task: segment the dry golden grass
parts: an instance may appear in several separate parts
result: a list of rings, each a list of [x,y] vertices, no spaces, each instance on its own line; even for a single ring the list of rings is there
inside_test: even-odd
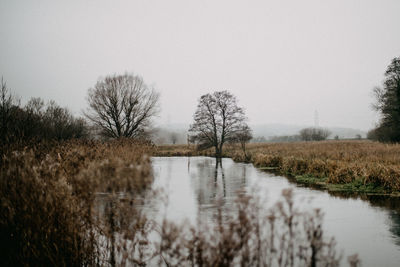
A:
[[[382,187],[388,191],[400,191],[400,144],[384,144],[376,142],[366,141],[325,141],[323,142],[272,143],[258,144],[249,144],[247,147],[247,155],[245,156],[238,146],[231,145],[225,146],[224,155],[230,157],[236,161],[249,161],[258,167],[267,167],[276,168],[280,173],[290,175],[309,175],[318,178],[327,178],[327,183],[340,184],[358,182],[364,185],[372,185]],[[197,152],[194,146],[189,147],[184,145],[179,146],[162,146],[157,148],[156,155],[164,156],[179,155],[212,155],[212,150]]]
[[[74,142],[43,144],[2,154],[0,170],[0,266],[143,266],[147,265],[176,266],[323,266],[338,266],[340,257],[336,253],[334,241],[325,238],[322,232],[321,212],[317,211],[310,213],[298,210],[293,204],[291,190],[284,190],[282,201],[269,210],[263,209],[260,201],[253,197],[243,197],[237,200],[237,213],[223,217],[221,207],[215,224],[205,224],[201,221],[195,226],[182,226],[165,220],[159,225],[140,208],[146,198],[159,197],[149,188],[153,180],[150,158],[146,154],[154,153],[155,149],[150,143],[128,140],[109,142]],[[359,264],[358,258],[354,257],[349,262],[353,267]],[[158,232],[158,238],[150,237]]]
[[[151,184],[152,178],[152,171],[150,159],[144,155],[152,148],[148,144],[126,140],[117,142],[104,143],[98,142],[69,142],[61,144],[44,144],[22,150],[10,152],[2,155],[0,174],[0,233],[1,239],[0,266],[7,266],[31,265],[36,266],[76,266],[101,264],[101,255],[104,251],[98,241],[100,236],[107,236],[109,225],[100,222],[99,216],[95,213],[96,192],[107,192],[114,197],[121,192],[130,193],[141,192]]]

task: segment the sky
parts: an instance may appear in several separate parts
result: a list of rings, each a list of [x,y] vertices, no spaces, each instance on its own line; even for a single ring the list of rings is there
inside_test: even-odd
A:
[[[32,97],[40,97],[68,107],[74,114],[79,115],[87,108],[87,91],[100,78],[108,75],[130,73],[142,76],[145,82],[161,93],[160,103],[161,111],[155,123],[191,123],[200,95],[216,91],[229,90],[238,98],[239,105],[244,107],[250,123],[255,124],[275,123],[301,125],[314,125],[316,110],[320,126],[329,127],[337,126],[369,130],[378,122],[379,116],[370,106],[375,101],[371,89],[382,84],[385,70],[392,58],[400,56],[400,1],[396,0],[282,0],[270,1],[166,0],[120,0],[36,1],[0,0],[0,73],[13,93],[20,97],[22,104]]]

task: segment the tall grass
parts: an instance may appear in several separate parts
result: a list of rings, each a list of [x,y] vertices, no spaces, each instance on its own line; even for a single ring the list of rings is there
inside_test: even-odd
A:
[[[4,266],[27,265],[39,266],[50,265],[73,266],[82,265],[89,266],[101,264],[101,252],[99,242],[99,236],[106,233],[94,211],[96,192],[108,192],[112,195],[118,192],[141,192],[151,184],[152,177],[150,161],[144,154],[150,148],[147,144],[125,141],[109,143],[91,142],[69,142],[51,147],[44,145],[19,151],[14,151],[3,155],[0,172],[0,230],[1,240],[0,265]]]
[[[39,145],[3,154],[0,169],[0,266],[143,266],[147,265],[180,266],[338,266],[340,258],[336,251],[334,241],[325,237],[322,230],[322,215],[321,211],[303,212],[294,205],[291,190],[283,191],[282,201],[267,211],[258,198],[249,196],[239,198],[236,203],[236,212],[229,215],[223,215],[221,207],[213,223],[209,224],[199,220],[196,225],[181,225],[163,220],[159,225],[147,211],[141,208],[144,201],[160,197],[160,193],[151,190],[153,178],[150,158],[145,156],[153,152],[154,148],[150,143],[127,140],[109,142],[77,141]],[[358,257],[353,257],[350,263],[356,267],[359,263]]]

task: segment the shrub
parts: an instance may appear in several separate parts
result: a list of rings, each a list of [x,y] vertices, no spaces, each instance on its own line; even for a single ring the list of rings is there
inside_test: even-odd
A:
[[[93,142],[70,142],[49,146],[42,145],[20,151],[16,151],[3,155],[0,170],[0,235],[1,239],[0,266],[28,265],[41,266],[61,265],[68,266],[97,265],[108,259],[104,256],[114,254],[109,245],[112,235],[109,230],[114,223],[104,219],[96,206],[97,192],[108,192],[110,197],[116,204],[114,209],[105,214],[114,222],[114,215],[125,211],[124,215],[129,216],[134,210],[130,202],[121,202],[119,197],[121,193],[132,196],[146,191],[152,181],[150,159],[143,154],[151,148],[148,144],[126,140],[121,140],[109,143]],[[102,236],[108,241],[104,244]]]

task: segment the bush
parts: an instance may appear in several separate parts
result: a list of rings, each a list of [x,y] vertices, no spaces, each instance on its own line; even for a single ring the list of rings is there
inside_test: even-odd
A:
[[[304,128],[299,133],[301,140],[306,141],[319,141],[326,140],[327,138],[331,133],[329,130],[320,128]]]
[[[111,242],[116,230],[114,226],[121,224],[121,217],[130,216],[135,220],[141,216],[135,217],[132,202],[121,202],[119,197],[121,193],[130,196],[145,193],[152,181],[152,172],[150,160],[144,155],[151,148],[150,144],[126,140],[107,143],[95,142],[69,142],[61,144],[40,145],[35,148],[16,151],[3,155],[0,168],[0,247],[0,266],[56,266],[84,266],[103,265],[113,253]],[[108,192],[109,202],[113,203],[114,209],[108,209],[104,215],[96,202],[98,192]],[[137,231],[144,230],[139,227]]]
[[[46,106],[41,98],[33,98],[22,108],[19,102],[13,97],[3,81],[2,80],[0,100],[0,143],[2,146],[1,154],[7,149],[4,147],[15,146],[23,147],[28,143],[47,140],[57,140],[57,141],[88,137],[88,128],[86,123],[83,119],[74,117],[68,109],[61,107],[51,100]]]

